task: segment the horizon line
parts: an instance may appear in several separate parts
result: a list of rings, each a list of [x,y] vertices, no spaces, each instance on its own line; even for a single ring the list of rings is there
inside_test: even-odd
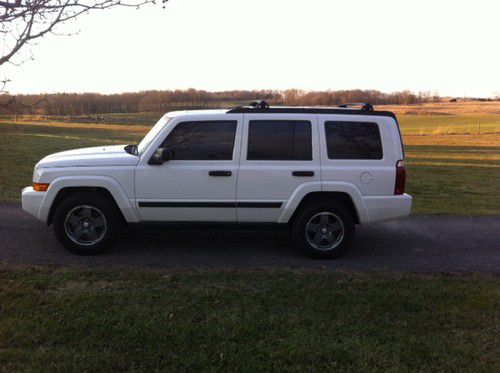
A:
[[[441,98],[482,99],[496,99],[500,98],[500,92],[494,92],[490,95],[482,96],[450,95],[442,95],[436,90],[418,90],[418,91],[409,89],[390,91],[385,91],[373,88],[365,89],[361,88],[345,89],[335,89],[315,90],[296,88],[276,89],[270,88],[248,89],[240,88],[236,89],[216,90],[209,90],[198,88],[189,87],[189,88],[147,89],[143,90],[127,91],[109,93],[94,91],[61,91],[49,92],[27,93],[15,93],[5,92],[4,95],[15,96],[28,96],[47,95],[70,94],[82,95],[89,94],[93,94],[107,96],[127,94],[135,94],[151,92],[169,92],[179,91],[184,92],[192,90],[197,91],[211,93],[222,93],[242,91],[251,92],[259,92],[259,91],[280,93],[294,90],[305,94],[309,93],[342,92],[363,91],[367,92],[372,91],[390,95],[393,94],[407,92],[413,94],[428,94],[432,97],[433,96]]]

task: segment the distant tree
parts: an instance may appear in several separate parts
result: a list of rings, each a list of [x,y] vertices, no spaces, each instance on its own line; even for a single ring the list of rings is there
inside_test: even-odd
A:
[[[208,92],[203,90],[189,89],[185,90],[144,91],[115,94],[81,93],[60,93],[52,94],[46,97],[42,94],[22,95],[15,96],[7,94],[0,95],[0,114],[70,115],[92,115],[104,113],[161,112],[167,112],[172,110],[228,107],[232,105],[244,105],[256,100],[264,99],[273,105],[335,106],[342,103],[355,102],[368,102],[376,105],[395,104],[413,104],[429,102],[441,98],[430,93],[420,93],[416,94],[408,91],[388,93],[372,90],[308,91],[293,89],[284,91],[262,90],[248,91],[240,90],[236,91]],[[9,102],[21,102],[26,104],[8,105]]]
[[[0,66],[6,63],[18,65],[25,61],[33,58],[30,51],[29,56],[21,57],[21,52],[34,42],[49,34],[55,34],[59,25],[96,10],[101,10],[119,7],[128,7],[139,8],[150,3],[154,4],[156,0],[0,0],[0,36],[2,40],[0,62]],[[5,90],[8,79],[4,77],[0,85],[0,92]],[[160,0],[164,7],[168,0]]]

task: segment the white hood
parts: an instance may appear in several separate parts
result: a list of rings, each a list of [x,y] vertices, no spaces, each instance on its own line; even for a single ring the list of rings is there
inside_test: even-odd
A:
[[[115,145],[113,146],[97,147],[83,148],[60,152],[49,155],[41,160],[36,167],[39,168],[64,167],[95,166],[126,166],[135,165],[139,162],[139,157],[128,153],[124,150],[125,145]]]

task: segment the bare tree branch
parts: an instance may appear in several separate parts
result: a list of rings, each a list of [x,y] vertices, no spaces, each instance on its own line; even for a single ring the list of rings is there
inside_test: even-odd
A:
[[[139,8],[147,4],[155,4],[155,0],[0,0],[0,38],[1,42],[0,51],[0,66],[6,63],[17,65],[22,64],[26,60],[33,59],[33,56],[19,61],[13,61],[26,48],[36,40],[43,37],[49,33],[57,35],[56,28],[61,24],[77,18],[85,13],[119,7],[130,7]],[[0,81],[0,93],[5,92],[5,86],[9,80]],[[163,5],[169,0],[160,0]]]

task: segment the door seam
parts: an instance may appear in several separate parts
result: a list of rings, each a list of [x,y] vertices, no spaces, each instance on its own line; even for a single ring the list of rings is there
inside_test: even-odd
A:
[[[234,194],[234,198],[235,204],[237,200],[238,187],[239,181],[239,174],[241,161],[243,145],[243,140],[244,136],[243,136],[245,128],[244,123],[245,125],[245,116],[246,115],[242,114],[241,119],[241,126],[238,156],[237,162],[236,175],[236,180]],[[235,209],[236,218],[236,222],[239,222],[238,209],[237,205],[236,203]]]

